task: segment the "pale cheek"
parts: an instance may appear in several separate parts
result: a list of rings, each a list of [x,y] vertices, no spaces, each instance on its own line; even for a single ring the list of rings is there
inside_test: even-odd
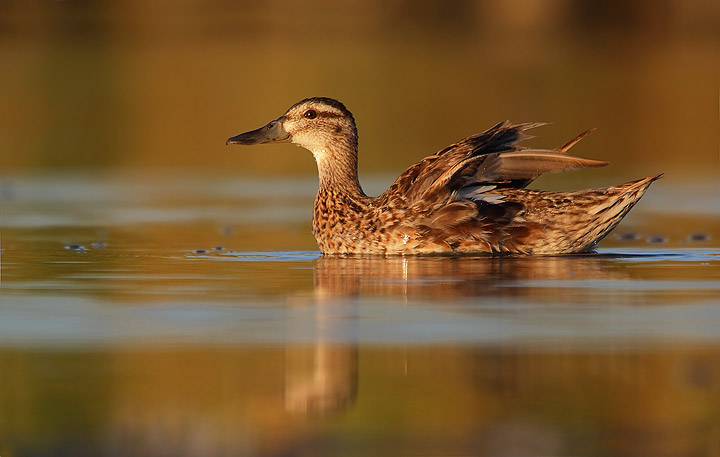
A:
[[[312,150],[312,146],[311,139],[308,135],[301,133],[297,133],[292,135],[291,141],[295,144],[302,147]]]
[[[314,134],[310,134],[302,132],[298,132],[292,136],[292,141],[293,143],[310,150],[316,155],[316,150],[323,149],[324,142],[322,137]]]

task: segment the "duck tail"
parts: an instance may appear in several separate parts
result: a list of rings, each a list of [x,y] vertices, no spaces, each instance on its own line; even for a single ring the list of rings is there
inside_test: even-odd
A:
[[[605,189],[605,193],[613,196],[602,203],[590,208],[588,214],[595,220],[590,225],[591,229],[586,232],[584,239],[593,241],[583,250],[584,252],[593,248],[613,230],[641,198],[652,183],[660,178],[664,175],[662,173],[657,175],[625,183]]]
[[[515,246],[509,250],[525,251],[535,254],[567,254],[592,251],[598,243],[612,231],[641,198],[652,182],[661,178],[662,174],[653,176],[606,188],[599,188],[567,193],[528,191],[522,189],[501,191],[519,196],[519,192],[537,192],[541,198],[535,197],[522,201],[527,211],[522,215],[528,230],[519,230],[523,227],[508,227],[509,238],[504,242],[509,246]]]

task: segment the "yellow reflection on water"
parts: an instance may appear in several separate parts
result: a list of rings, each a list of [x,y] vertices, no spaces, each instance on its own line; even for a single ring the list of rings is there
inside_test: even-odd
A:
[[[579,353],[570,347],[551,353],[526,348],[418,347],[358,347],[327,344],[311,346],[142,350],[118,348],[91,352],[52,352],[3,349],[0,353],[3,368],[0,392],[4,452],[10,455],[54,455],[81,452],[96,455],[283,455],[291,450],[302,455],[411,455],[420,451],[433,455],[494,455],[506,451],[536,455],[716,455],[720,398],[720,367],[717,348],[693,345],[664,346],[661,351]]]

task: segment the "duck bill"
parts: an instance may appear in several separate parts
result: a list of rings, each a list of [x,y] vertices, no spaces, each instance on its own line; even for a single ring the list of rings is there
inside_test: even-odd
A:
[[[258,129],[239,134],[230,138],[226,141],[226,145],[233,144],[248,145],[287,141],[290,139],[290,135],[283,127],[282,119],[279,118]]]

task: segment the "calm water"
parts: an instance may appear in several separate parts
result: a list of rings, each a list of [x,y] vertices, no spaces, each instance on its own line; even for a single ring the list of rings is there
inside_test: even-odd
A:
[[[546,258],[441,258],[339,259],[319,257],[308,229],[315,179],[269,180],[193,176],[29,176],[3,179],[2,288],[0,315],[0,455],[284,456],[387,455],[429,456],[442,455],[720,455],[720,259],[717,199],[713,184],[694,208],[678,188],[655,187],[597,254]],[[365,180],[370,191],[382,190],[389,178]]]

